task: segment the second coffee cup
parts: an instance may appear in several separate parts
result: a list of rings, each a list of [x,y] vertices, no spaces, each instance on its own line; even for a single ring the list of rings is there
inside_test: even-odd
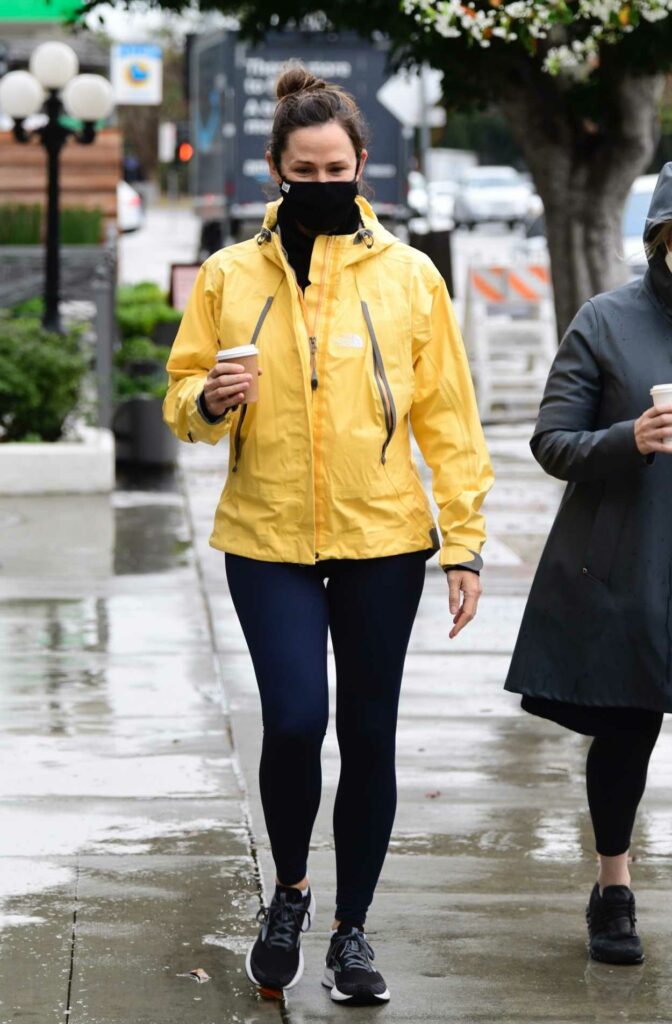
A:
[[[258,368],[258,351],[255,345],[244,345],[221,350],[217,354],[217,362],[234,362],[244,367],[244,372],[251,374],[252,378],[245,394],[245,404],[258,401],[258,383],[259,379]]]
[[[668,384],[662,384],[653,386],[650,391],[653,401],[654,406],[658,407],[666,405],[672,405],[672,383]],[[667,437],[664,442],[665,446],[672,447],[672,437]]]

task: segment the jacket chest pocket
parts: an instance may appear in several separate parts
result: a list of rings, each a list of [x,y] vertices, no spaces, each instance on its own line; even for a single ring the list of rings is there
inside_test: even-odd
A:
[[[385,465],[388,448],[400,423],[409,411],[413,388],[412,367],[404,365],[404,348],[403,339],[397,336],[397,331],[390,326],[390,336],[386,338],[387,343],[382,344],[367,303],[362,301],[361,306],[370,342],[371,368],[376,389],[383,415],[385,436],[380,451],[380,462]],[[393,354],[394,358],[389,358],[386,353]]]

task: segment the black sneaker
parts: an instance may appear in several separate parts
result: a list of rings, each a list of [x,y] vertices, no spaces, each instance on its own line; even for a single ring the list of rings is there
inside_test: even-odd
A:
[[[256,917],[262,923],[258,937],[249,950],[246,959],[246,971],[248,978],[266,994],[281,997],[283,990],[295,986],[302,977],[304,966],[301,937],[310,927],[314,919],[316,904],[310,888],[304,895],[299,889],[277,886],[270,907],[261,909]]]
[[[327,955],[324,975],[322,984],[331,989],[331,997],[334,1001],[351,1005],[373,1005],[389,1001],[390,993],[382,976],[373,966],[374,953],[363,931],[355,926],[342,926],[333,934]]]
[[[627,885],[614,885],[605,887],[601,896],[597,882],[591,893],[586,915],[588,929],[590,954],[593,959],[612,964],[640,964],[644,959],[642,944],[636,930],[636,912],[634,895]]]

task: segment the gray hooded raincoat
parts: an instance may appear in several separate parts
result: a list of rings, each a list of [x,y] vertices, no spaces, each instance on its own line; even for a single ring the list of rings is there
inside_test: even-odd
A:
[[[641,456],[635,444],[634,422],[652,403],[649,391],[653,384],[672,383],[672,277],[658,253],[644,278],[585,302],[568,329],[552,366],[531,445],[535,457],[548,474],[569,482],[531,589],[505,688],[535,697],[589,706],[634,707],[672,713],[672,455]],[[666,164],[659,178],[646,224],[645,238],[665,221],[672,221],[672,163]]]

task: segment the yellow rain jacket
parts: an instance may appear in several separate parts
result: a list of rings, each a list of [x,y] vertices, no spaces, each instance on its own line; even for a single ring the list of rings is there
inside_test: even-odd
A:
[[[366,200],[357,197],[364,225],[355,235],[318,236],[313,247],[309,285],[302,296],[275,229],[279,202],[269,204],[261,232],[255,238],[216,252],[201,267],[167,364],[171,382],[164,405],[165,421],[182,441],[215,443],[230,434],[229,471],[216,513],[210,544],[216,548],[255,559],[310,564],[330,558],[363,559],[440,547],[431,510],[410,447],[409,424],[432,474],[442,540],[440,560],[443,566],[472,561],[485,542],[484,521],[478,510],[493,480],[462,341],[443,279],[426,255],[402,243],[379,224]],[[198,398],[219,349],[255,342],[263,371],[258,402],[244,405],[212,424],[201,414]]]

